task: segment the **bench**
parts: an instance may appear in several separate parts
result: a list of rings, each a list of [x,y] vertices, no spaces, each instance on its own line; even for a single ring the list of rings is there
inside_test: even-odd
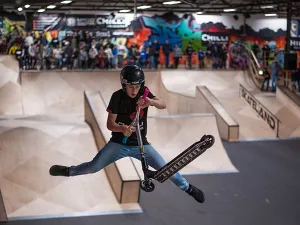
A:
[[[136,203],[139,201],[140,191],[140,178],[130,157],[126,157],[115,162],[111,164],[104,168],[107,177],[109,181],[113,191],[119,203]],[[100,92],[96,91],[84,91],[84,110],[85,120],[89,125],[91,127],[98,150],[99,151],[107,144],[110,138],[111,132],[106,128],[107,115],[105,103],[103,98]]]

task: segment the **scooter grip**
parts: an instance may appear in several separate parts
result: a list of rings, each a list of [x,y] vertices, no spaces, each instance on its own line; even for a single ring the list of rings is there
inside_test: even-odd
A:
[[[150,91],[148,88],[146,88],[144,94],[143,95],[143,99],[145,99],[148,95]]]
[[[128,137],[126,136],[124,136],[122,140],[122,143],[125,144],[126,144]]]

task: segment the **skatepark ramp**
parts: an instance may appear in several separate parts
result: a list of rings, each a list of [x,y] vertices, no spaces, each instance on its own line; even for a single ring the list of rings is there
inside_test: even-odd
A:
[[[147,136],[152,145],[162,156],[167,162],[169,162],[195,142],[200,140],[203,135],[213,135],[215,138],[215,142],[212,147],[181,170],[179,172],[184,175],[193,174],[230,173],[239,172],[232,163],[225,150],[220,136],[215,115],[212,114],[197,113],[193,114],[177,114],[151,116],[148,120],[148,132]],[[138,160],[133,159],[134,165],[142,178],[143,174],[141,164]]]
[[[33,115],[34,116],[19,116],[7,118],[1,118],[0,123],[0,180],[1,190],[8,219],[28,218],[59,216],[71,216],[75,214],[79,214],[84,215],[85,213],[94,214],[130,213],[141,212],[139,204],[120,204],[115,197],[104,171],[84,176],[68,177],[53,177],[49,175],[49,169],[53,164],[66,165],[77,165],[92,160],[97,152],[97,147],[95,143],[92,131],[86,123],[75,118],[66,116],[59,116],[61,117]]]
[[[290,90],[285,90],[285,87],[278,87],[276,91],[276,95],[272,94],[264,93],[251,94],[246,88],[241,85],[240,88],[241,97],[248,103],[250,107],[264,123],[268,124],[270,130],[272,130],[276,136],[276,137],[281,138],[300,137],[300,108],[286,93]]]
[[[225,118],[231,117],[238,129],[238,139],[235,135],[235,140],[276,137],[273,131],[269,129],[269,125],[263,122],[242,98],[240,98],[239,91],[240,83],[252,92],[257,92],[257,89],[252,80],[244,71],[235,71],[227,70],[225,71],[185,71],[184,76],[181,71],[162,71],[161,74],[163,82],[167,90],[182,96],[188,96],[195,99],[198,91],[198,86],[204,86],[207,88],[202,88],[202,92],[207,89],[206,93],[210,92],[213,98],[204,98],[208,102],[205,104],[198,104],[199,109],[193,108],[189,108],[181,102],[180,102],[182,110],[195,110],[198,112],[205,112],[205,105],[211,105],[210,100],[214,99],[214,102],[219,102],[219,108],[222,112],[226,112],[227,116],[223,113],[219,113],[219,115]],[[217,120],[219,129],[222,139],[227,140],[223,137],[226,130],[226,126],[222,126],[221,119]],[[212,110],[207,112],[212,113]],[[217,113],[213,112],[216,116]]]
[[[108,103],[113,92],[120,88],[119,71],[71,72],[67,71],[57,72],[53,71],[40,73],[41,72],[27,72],[21,73],[21,86],[17,86],[20,96],[11,106],[3,107],[3,115],[10,116],[4,120],[8,124],[20,123],[14,130],[20,131],[19,125],[25,127],[29,124],[36,124],[36,128],[32,129],[26,128],[25,133],[32,134],[31,139],[20,139],[17,145],[28,147],[29,151],[37,148],[26,142],[26,140],[46,140],[55,137],[60,139],[59,143],[48,146],[52,153],[57,152],[57,155],[48,153],[48,160],[44,152],[38,154],[44,154],[42,159],[49,164],[41,164],[42,170],[48,178],[48,170],[51,164],[58,163],[70,165],[89,160],[96,154],[100,147],[109,140],[110,134],[106,127],[107,112],[105,107]],[[203,134],[213,134],[217,140],[215,146],[182,170],[183,174],[206,173],[216,173],[237,172],[236,168],[231,163],[222,144],[220,137],[231,138],[229,134],[220,131],[222,121],[227,119],[219,119],[215,111],[221,112],[220,108],[209,105],[197,106],[206,102],[205,98],[214,97],[203,87],[197,99],[190,96],[184,96],[194,103],[188,106],[171,99],[166,99],[168,108],[164,110],[158,110],[153,107],[149,108],[149,138],[155,145],[157,149],[168,161],[193,143],[201,138]],[[108,172],[104,170],[97,175],[90,175],[85,178],[88,184],[88,178],[95,182],[101,182],[104,187],[104,192],[114,200],[101,206],[91,202],[87,210],[72,203],[72,194],[86,197],[86,193],[80,193],[80,189],[86,188],[79,185],[75,192],[70,192],[65,196],[58,194],[61,189],[67,187],[67,183],[63,184],[64,178],[57,177],[44,183],[59,182],[59,186],[47,194],[47,199],[37,200],[28,206],[23,205],[21,209],[6,207],[9,216],[15,217],[28,215],[36,209],[40,209],[38,213],[42,213],[43,207],[38,207],[38,205],[48,204],[50,197],[54,199],[56,195],[64,200],[52,203],[49,213],[54,214],[61,212],[68,213],[82,211],[104,212],[108,207],[110,211],[132,212],[140,210],[138,203],[139,199],[140,161],[131,158],[118,161],[107,168]],[[161,90],[161,73],[157,71],[146,71],[146,84],[154,94],[160,96]],[[63,130],[60,126],[67,128],[67,124],[76,124],[82,128],[73,130],[78,136],[69,135],[68,142],[56,134]],[[7,193],[17,187],[8,182],[4,185],[1,179],[0,183],[4,201],[7,206],[7,201],[13,202],[14,197]],[[82,147],[80,136],[81,132],[88,134],[91,142]],[[79,183],[84,183],[84,178],[80,177],[68,182],[75,186]],[[59,157],[60,154],[65,154],[74,160],[65,161],[65,157]],[[21,118],[13,120],[11,116],[21,114]],[[187,107],[195,107],[195,111],[187,111]],[[169,96],[179,94],[170,90]],[[15,134],[22,137],[24,130]],[[179,136],[173,133],[176,129],[181,135]],[[127,195],[126,189],[135,194]],[[99,94],[93,96],[94,92],[101,93],[101,98]],[[33,192],[28,192],[28,196],[32,196]],[[10,90],[5,89],[6,96]],[[19,182],[17,174],[14,179]],[[87,96],[91,97],[88,104]],[[43,185],[39,190],[45,190]],[[90,154],[84,155],[87,150]],[[160,134],[160,140],[156,135]],[[99,197],[105,197],[95,194]]]
[[[182,114],[205,113],[211,113],[216,116],[218,128],[222,139],[230,141],[238,140],[239,132],[239,126],[228,113],[217,99],[209,90],[206,86],[197,86],[195,92],[196,92],[195,96],[189,96],[186,94],[180,93],[176,93],[168,88],[165,84],[164,77],[160,76],[161,81],[160,84],[159,95],[167,102],[168,112],[171,114]]]
[[[0,72],[1,70],[0,77],[0,115],[23,115],[22,106],[22,97],[20,85],[19,68],[18,63],[13,55],[1,55],[0,58]]]

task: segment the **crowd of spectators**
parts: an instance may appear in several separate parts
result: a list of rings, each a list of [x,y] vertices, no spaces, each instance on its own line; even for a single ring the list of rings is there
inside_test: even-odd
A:
[[[93,69],[98,68],[102,69],[121,68],[127,64],[135,64],[145,68],[153,69],[164,68],[177,68],[181,66],[189,69],[210,67],[215,69],[227,67],[228,54],[226,45],[209,44],[206,50],[193,48],[191,42],[185,47],[179,47],[178,44],[170,45],[169,40],[165,40],[165,43],[161,44],[156,40],[139,45],[134,41],[130,46],[122,41],[113,42],[114,39],[103,39],[91,37],[88,32],[84,32],[80,35],[65,38],[61,40],[54,38],[49,42],[44,32],[37,36],[29,31],[24,38],[13,32],[8,36],[0,35],[0,53],[5,54],[14,54],[19,62],[20,70],[26,70],[39,69],[39,70],[62,69]]]

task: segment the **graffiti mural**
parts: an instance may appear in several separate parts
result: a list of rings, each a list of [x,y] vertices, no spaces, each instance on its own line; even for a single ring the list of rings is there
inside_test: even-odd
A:
[[[156,39],[160,45],[163,45],[167,39],[172,48],[173,48],[176,43],[184,53],[189,43],[191,43],[194,52],[193,57],[193,64],[197,63],[197,51],[202,50],[206,53],[208,53],[207,48],[209,42],[221,46],[225,44],[227,46],[229,66],[235,68],[244,68],[248,66],[247,52],[241,43],[246,44],[251,48],[254,43],[258,43],[259,47],[262,48],[267,40],[273,54],[278,54],[285,45],[285,32],[281,29],[274,31],[268,28],[262,29],[258,31],[253,30],[250,26],[246,25],[246,27],[240,26],[240,28],[232,27],[226,27],[223,23],[219,22],[214,23],[210,21],[197,21],[193,15],[181,16],[171,13],[167,13],[162,15],[141,15],[132,27],[135,34],[134,39],[139,36],[138,44],[144,44],[147,46]],[[160,57],[160,61],[163,65],[164,57]],[[133,43],[130,37],[127,44]],[[243,35],[245,31],[247,35]]]
[[[192,64],[198,63],[198,52],[203,51],[205,55],[209,56],[211,55],[209,43],[221,46],[226,46],[228,65],[234,68],[245,67],[249,64],[246,59],[246,52],[240,43],[246,43],[251,49],[256,42],[261,50],[267,41],[273,55],[279,59],[283,58],[280,55],[285,47],[285,41],[286,31],[278,26],[275,30],[265,27],[263,21],[258,25],[251,22],[251,26],[247,25],[245,27],[241,21],[235,21],[229,16],[199,16],[192,14],[188,15],[184,14],[165,13],[160,15],[154,14],[140,14],[135,20],[131,14],[118,14],[114,17],[110,15],[65,15],[59,14],[37,15],[33,16],[31,20],[26,21],[26,27],[30,27],[39,34],[44,31],[49,42],[55,37],[61,39],[79,35],[82,32],[88,32],[92,38],[105,42],[110,38],[114,44],[118,44],[121,40],[129,48],[135,43],[139,46],[148,46],[156,40],[161,47],[159,60],[160,64],[164,64],[164,57],[162,47],[168,39],[171,49],[177,44],[184,54],[190,43],[193,51],[192,58]],[[179,59],[181,64],[185,59],[185,56]],[[170,59],[172,65],[173,56],[171,52]],[[7,31],[11,30],[5,25]],[[258,56],[262,55],[259,52]]]

